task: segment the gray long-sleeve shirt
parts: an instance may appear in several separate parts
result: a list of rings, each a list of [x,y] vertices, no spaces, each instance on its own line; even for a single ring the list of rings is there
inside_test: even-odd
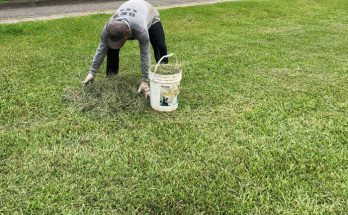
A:
[[[126,22],[130,27],[132,31],[132,36],[128,39],[132,40],[137,39],[139,42],[141,59],[142,75],[143,80],[148,80],[148,70],[150,63],[150,40],[148,30],[153,24],[157,23],[160,19],[158,11],[147,2],[143,0],[129,0],[120,6],[116,13],[110,18],[108,22],[112,20],[121,20]],[[105,57],[107,53],[109,48],[106,28],[107,23],[102,30],[101,39],[95,55],[93,61],[92,65],[90,69],[90,74],[96,74]]]

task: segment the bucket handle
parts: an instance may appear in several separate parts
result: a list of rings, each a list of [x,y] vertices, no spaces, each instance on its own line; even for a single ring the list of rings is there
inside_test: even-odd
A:
[[[174,53],[170,54],[169,54],[162,57],[158,62],[155,68],[154,73],[155,75],[156,73],[156,72],[158,68],[158,67],[163,59],[166,58],[168,58],[174,56]]]

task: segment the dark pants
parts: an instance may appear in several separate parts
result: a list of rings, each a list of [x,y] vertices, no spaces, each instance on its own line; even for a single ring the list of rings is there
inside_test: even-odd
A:
[[[167,47],[165,41],[165,36],[163,28],[161,22],[158,22],[153,25],[152,25],[148,31],[151,44],[153,48],[155,59],[157,63],[163,56],[167,55]],[[119,66],[119,55],[120,49],[112,49],[109,47],[107,54],[107,64],[106,75],[114,75],[118,74]],[[168,63],[168,58],[164,58],[161,63],[165,63],[164,64]]]

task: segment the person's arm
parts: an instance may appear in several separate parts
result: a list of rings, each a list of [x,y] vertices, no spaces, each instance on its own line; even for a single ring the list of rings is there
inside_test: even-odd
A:
[[[150,64],[150,41],[149,36],[147,31],[145,31],[138,37],[140,49],[141,60],[142,78],[143,81],[148,81],[148,71]]]
[[[93,60],[90,70],[89,74],[95,76],[103,61],[107,53],[109,48],[107,38],[106,28],[104,26],[101,37],[100,42]]]

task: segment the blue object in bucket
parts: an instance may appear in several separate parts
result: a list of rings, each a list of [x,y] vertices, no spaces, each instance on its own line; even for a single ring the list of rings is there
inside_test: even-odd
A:
[[[167,97],[162,97],[160,101],[160,105],[163,106],[169,106],[168,99]]]

